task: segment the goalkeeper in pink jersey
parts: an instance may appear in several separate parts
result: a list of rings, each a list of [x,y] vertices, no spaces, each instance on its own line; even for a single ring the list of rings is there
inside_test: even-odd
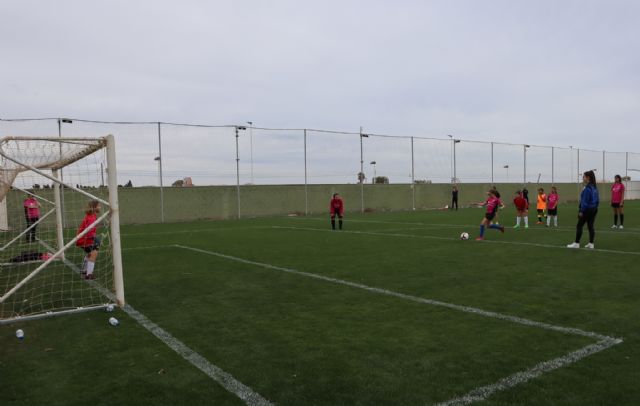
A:
[[[622,181],[621,175],[615,175],[615,181],[611,188],[611,207],[613,208],[614,216],[614,225],[610,228],[617,229],[624,229],[624,210],[623,212],[624,202],[625,187]],[[618,227],[618,218],[620,220],[620,224]]]
[[[480,225],[480,235],[476,239],[476,241],[480,241],[484,240],[484,234],[487,227],[492,229],[496,229],[503,233],[505,230],[504,226],[497,224],[491,224],[491,222],[495,217],[500,206],[504,206],[499,198],[499,192],[495,189],[490,189],[487,193],[489,198],[485,201],[478,204],[482,206],[486,206],[486,212],[484,217]]]

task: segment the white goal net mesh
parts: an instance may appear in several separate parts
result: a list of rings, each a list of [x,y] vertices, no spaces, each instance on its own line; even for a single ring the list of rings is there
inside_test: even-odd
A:
[[[0,321],[94,308],[112,302],[110,292],[114,292],[111,240],[108,224],[109,218],[109,195],[105,138],[84,139],[7,137],[0,140]],[[89,275],[87,261],[91,255],[97,255]],[[86,224],[84,236],[78,234],[82,223]]]

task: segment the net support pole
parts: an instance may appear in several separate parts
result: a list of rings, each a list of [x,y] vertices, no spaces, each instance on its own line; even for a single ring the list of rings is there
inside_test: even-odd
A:
[[[411,178],[412,200],[412,208],[415,212],[416,209],[415,202],[415,175],[414,154],[414,138],[412,135],[411,140]]]
[[[308,215],[308,183],[307,160],[307,130],[305,129],[303,130],[304,146],[304,184],[305,206],[305,216]]]
[[[57,246],[58,250],[62,250],[64,246],[63,224],[62,207],[62,191],[61,184],[58,182],[54,182],[54,199],[56,215],[56,234]],[[55,179],[59,179],[60,174],[58,170],[53,170],[52,175]],[[64,250],[61,253],[61,258],[64,259]]]
[[[163,182],[163,161],[162,154],[161,131],[161,123],[159,122],[157,123],[158,133],[158,149],[159,153],[158,157],[159,173],[160,195],[160,211],[161,223],[164,223],[164,205]]]
[[[113,272],[115,292],[117,303],[120,307],[125,306],[124,288],[123,269],[121,253],[120,228],[120,221],[118,195],[117,172],[115,146],[115,140],[113,134],[106,137],[107,143],[107,166],[108,176],[110,224],[111,244],[113,265],[114,267]]]
[[[241,204],[240,195],[240,190],[239,167],[239,129],[236,125],[235,130],[235,137],[236,159],[236,184],[237,206],[237,218],[240,219],[241,217],[241,213],[240,202]]]
[[[359,177],[360,182],[361,186],[361,213],[364,213],[364,178],[363,155],[363,130],[361,126],[360,129],[360,134],[359,132],[360,140],[360,172],[362,176]],[[375,183],[375,178],[374,181]]]

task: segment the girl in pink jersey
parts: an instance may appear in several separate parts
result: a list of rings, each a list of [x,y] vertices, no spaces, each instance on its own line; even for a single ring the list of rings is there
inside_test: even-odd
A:
[[[612,227],[614,229],[618,228],[623,230],[624,226],[624,215],[623,211],[625,188],[620,175],[615,175],[615,181],[611,188],[611,207],[613,208],[614,216],[614,223]],[[620,220],[620,226],[618,226],[618,217]]]
[[[27,196],[23,203],[24,210],[27,227],[26,240],[28,242],[36,242],[36,233],[37,223],[40,217],[40,204],[36,198],[32,195],[27,195]]]
[[[476,239],[476,241],[480,241],[484,240],[484,235],[486,227],[499,230],[504,234],[504,227],[498,224],[491,224],[491,222],[495,217],[499,207],[504,206],[499,198],[499,192],[495,189],[490,189],[487,193],[489,198],[484,202],[478,204],[482,206],[486,206],[486,212],[484,217],[480,225],[480,235]]]
[[[554,227],[558,227],[557,210],[559,200],[559,196],[557,192],[557,188],[555,186],[551,188],[551,193],[547,197],[547,219],[546,226],[550,228],[551,218],[553,218],[554,222]]]

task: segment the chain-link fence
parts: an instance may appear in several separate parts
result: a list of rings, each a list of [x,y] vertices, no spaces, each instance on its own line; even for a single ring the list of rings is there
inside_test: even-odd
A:
[[[46,119],[0,120],[0,136],[48,136],[91,137],[112,134],[116,137],[119,185],[154,188],[146,196],[146,206],[164,222],[167,211],[165,199],[171,188],[189,186],[227,186],[224,206],[218,209],[227,216],[262,213],[253,206],[267,204],[258,192],[258,186],[272,185],[296,185],[288,189],[278,188],[281,198],[295,201],[295,210],[289,205],[287,210],[305,213],[316,210],[314,192],[331,193],[340,185],[342,190],[354,190],[352,198],[361,211],[368,207],[367,194],[384,200],[379,193],[370,189],[371,184],[405,185],[395,192],[403,197],[402,208],[412,209],[433,206],[433,202],[425,202],[423,185],[460,183],[465,184],[548,184],[579,183],[583,171],[595,170],[599,181],[610,182],[616,174],[633,179],[640,176],[640,153],[596,151],[574,147],[558,147],[463,140],[450,136],[441,139],[418,136],[396,136],[355,131],[331,131],[312,129],[272,129],[251,125],[198,125],[151,122],[104,122],[75,119],[50,118]],[[390,203],[388,208],[398,208]]]

